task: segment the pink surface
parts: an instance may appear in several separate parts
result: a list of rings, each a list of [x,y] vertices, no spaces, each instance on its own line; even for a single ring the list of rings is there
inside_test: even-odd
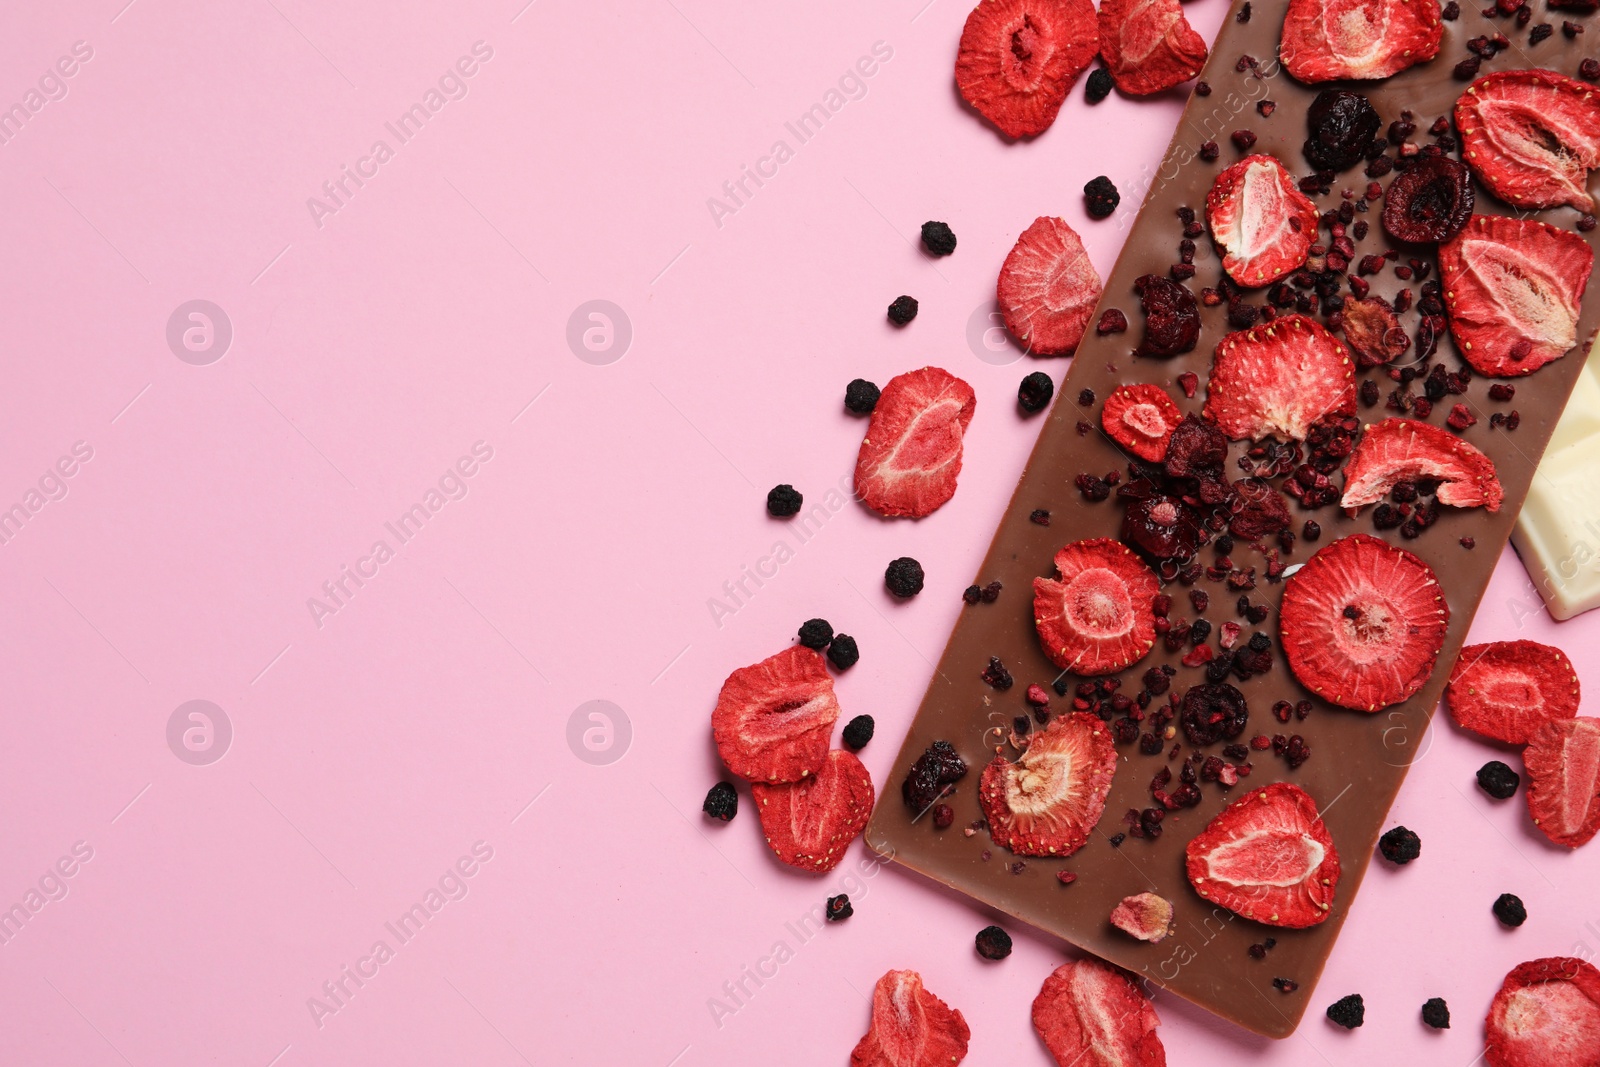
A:
[[[1018,231],[1040,213],[1064,214],[1108,270],[1128,219],[1089,223],[1076,190],[1104,171],[1134,207],[1177,116],[1178,99],[1084,105],[1080,87],[1045,137],[1009,147],[958,104],[950,71],[965,7],[957,0],[751,5],[715,0],[318,5],[298,0],[95,0],[11,11],[0,39],[1,99],[20,101],[64,56],[72,77],[44,80],[38,110],[0,146],[6,388],[0,430],[0,503],[39,507],[0,548],[6,743],[0,753],[0,899],[40,905],[0,948],[0,1062],[85,1064],[842,1063],[867,1024],[866,994],[886,968],[915,967],[973,1026],[971,1064],[1046,1064],[1027,1007],[1063,948],[1019,928],[1013,957],[987,965],[970,948],[984,910],[853,851],[832,876],[802,877],[770,858],[750,807],[730,826],[707,824],[696,809],[717,772],[708,715],[723,676],[786,645],[800,620],[821,614],[860,640],[863,661],[838,683],[845,714],[875,714],[879,739],[862,755],[876,776],[888,766],[1035,433],[1012,401],[1027,364],[981,343],[996,270]],[[1486,801],[1471,775],[1494,751],[1439,722],[1393,814],[1424,837],[1421,862],[1372,870],[1299,1035],[1275,1045],[1158,996],[1172,1064],[1469,1063],[1481,1049],[1481,1018],[1504,971],[1521,959],[1600,948],[1599,851],[1568,854],[1543,842],[1517,801]],[[840,411],[843,383],[929,364],[950,368],[979,392],[960,493],[927,522],[884,524],[845,501],[808,537],[762,513],[765,489],[788,480],[819,502],[847,481],[862,425]],[[1551,625],[1509,553],[1473,630],[1474,640],[1521,636],[1561,643],[1594,688],[1596,617]],[[632,340],[584,361],[568,346],[569,316],[592,299],[623,308]],[[168,317],[192,299],[220,305],[232,327],[225,355],[200,330],[187,362],[168,347]],[[792,152],[737,210],[716,218],[706,202],[784,139]],[[924,561],[928,589],[911,604],[889,603],[881,568],[902,553]],[[802,942],[789,926],[846,885],[857,915]],[[926,218],[949,219],[961,238],[956,256],[932,262],[911,245]],[[1319,1018],[1323,1005],[1352,990],[1368,996],[1368,1026],[1348,1035]],[[806,144],[785,127],[839,86],[852,96]],[[438,111],[404,144],[385,127],[442,84]],[[786,961],[737,1003],[724,990],[782,944]],[[1502,931],[1487,910],[1508,889],[1527,900],[1527,925]],[[1425,1033],[1416,1012],[1430,995],[1450,1000],[1456,1028]],[[922,299],[921,317],[896,333],[882,310],[901,291]],[[386,927],[433,891],[436,911],[404,941]],[[386,528],[433,491],[436,509],[405,542]],[[577,708],[596,699],[621,707],[609,736]],[[369,175],[334,204],[321,189],[345,168]],[[322,593],[348,567],[369,575],[337,603]],[[347,966],[369,974],[338,1002],[323,993]],[[1188,14],[1209,38],[1222,0],[1197,0]],[[175,708],[210,700],[212,732]],[[876,51],[871,78],[839,79]]]

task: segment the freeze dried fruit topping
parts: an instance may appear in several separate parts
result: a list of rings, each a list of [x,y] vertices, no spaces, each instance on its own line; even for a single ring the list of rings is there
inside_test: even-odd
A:
[[[970,1030],[961,1012],[951,1007],[924,987],[920,974],[911,970],[889,970],[877,981],[872,1000],[872,1018],[870,1028],[851,1053],[851,1067],[953,1067],[964,1059],[967,1052]]]
[[[840,710],[827,669],[817,651],[796,645],[756,664],[736,670],[724,681],[712,718],[713,735],[721,758],[730,771],[755,782],[794,782],[819,769],[827,753],[832,730]]]
[[[1342,311],[1343,319],[1342,334],[1345,344],[1355,354],[1358,367],[1368,368],[1389,363],[1407,350],[1411,342],[1391,305],[1381,297],[1373,296],[1362,299],[1346,299]]]
[[[1099,12],[1099,50],[1118,88],[1131,95],[1147,95],[1173,87],[1198,75],[1209,53],[1205,41],[1190,25],[1177,0],[1102,0]]]
[[[1264,287],[1295,271],[1305,263],[1318,226],[1318,210],[1276,158],[1267,154],[1250,155],[1219,173],[1206,199],[1207,220],[1213,237],[1223,251],[1222,265],[1229,276],[1244,287]]]
[[[1034,578],[1034,611],[1037,631],[1045,653],[1057,666],[1083,676],[1110,674],[1137,662],[1149,652],[1155,641],[1154,617],[1151,606],[1158,589],[1155,573],[1127,547],[1114,539],[1098,538],[1070,543],[1057,552],[1054,561],[1059,578]]]
[[[1182,698],[1179,719],[1185,738],[1192,747],[1201,748],[1222,740],[1236,738],[1243,732],[1248,720],[1248,709],[1244,694],[1230,683],[1200,683],[1187,690]]]
[[[1600,718],[1579,717],[1548,722],[1534,731],[1524,752],[1524,764],[1530,779],[1526,792],[1530,814],[1538,827],[1555,843],[1575,848],[1588,842],[1600,828]]]
[[[951,787],[967,773],[968,767],[949,742],[944,740],[935,740],[912,764],[902,785],[902,797],[915,815],[919,816],[952,791]]]
[[[1491,739],[1515,745],[1527,744],[1535,731],[1547,721],[1574,718],[1579,708],[1580,682],[1571,663],[1561,649],[1531,641],[1519,640],[1465,646],[1461,651],[1444,692],[1445,701],[1458,725]]]
[[[1549,957],[1522,963],[1509,972],[1491,1005],[1486,1022],[1487,1046],[1485,1057],[1488,1067],[1593,1067],[1600,1064],[1600,972],[1591,964],[1579,958]]]
[[[1031,1008],[1034,1027],[1059,1067],[1166,1067],[1166,1058],[1157,1029],[1161,1023],[1147,996],[1129,974],[1093,956],[1061,965],[1046,979]]]
[[[1151,943],[1159,943],[1172,932],[1174,911],[1172,902],[1156,894],[1147,892],[1124,898],[1112,911],[1109,918],[1111,925],[1137,939]]]
[[[962,97],[1009,138],[1034,136],[1050,127],[1071,87],[1096,54],[1098,42],[1094,8],[1090,0],[982,0],[968,16],[961,38],[956,65],[956,80]]]
[[[1499,510],[1504,495],[1492,460],[1474,446],[1443,429],[1418,420],[1390,417],[1367,427],[1345,468],[1345,488],[1339,504],[1351,510],[1380,501],[1399,485],[1423,479],[1439,482],[1436,498],[1441,503],[1462,508],[1482,506],[1492,513]]]
[[[997,283],[997,295],[1006,328],[1036,356],[1071,355],[1083,337],[1102,291],[1102,282],[1076,232],[1061,218],[1039,217],[1022,233],[1004,261]]]
[[[1583,212],[1593,212],[1596,203],[1586,188],[1589,171],[1600,166],[1600,96],[1592,86],[1548,70],[1530,69],[1492,73],[1475,81],[1456,102],[1455,121],[1461,135],[1462,155],[1485,186],[1499,198],[1524,209],[1569,205]]]
[[[1217,344],[1203,414],[1233,440],[1247,440],[1273,435],[1302,441],[1313,423],[1328,415],[1352,415],[1356,409],[1354,366],[1345,345],[1312,318],[1291,314],[1266,325],[1230,333]]]
[[[1180,410],[1166,391],[1153,384],[1119,385],[1107,399],[1102,412],[1102,425],[1108,435],[1119,444],[1144,460],[1157,463],[1164,457],[1171,434],[1181,420]]]
[[[1064,857],[1080,849],[1101,817],[1116,768],[1117,756],[1106,725],[1095,715],[1079,712],[1053,720],[1046,729],[1033,735],[1026,750],[1014,764],[998,754],[982,773],[978,795],[995,843],[1022,855]]]
[[[1135,279],[1135,285],[1145,317],[1144,337],[1134,354],[1164,358],[1190,352],[1194,347],[1200,331],[1200,318],[1195,297],[1189,289],[1165,277],[1149,274]]]
[[[1297,786],[1279,782],[1246,794],[1215,817],[1203,832],[1190,841],[1186,851],[1187,878],[1202,898],[1256,921],[1275,926],[1301,928],[1319,924],[1328,917],[1341,870],[1337,852],[1312,798]]]
[[[751,790],[766,841],[782,862],[807,871],[826,872],[838,865],[851,841],[863,831],[871,813],[875,792],[868,772],[857,757],[844,750],[830,750],[815,774],[794,783],[774,784],[752,783]]]
[[[1365,158],[1381,126],[1381,118],[1364,95],[1342,90],[1325,90],[1318,95],[1307,112],[1307,123],[1310,137],[1303,146],[1304,155],[1315,170],[1336,172],[1350,168]]]
[[[1439,248],[1439,267],[1451,332],[1471,367],[1487,376],[1502,377],[1525,375],[1562,356],[1576,344],[1581,301],[1593,264],[1593,251],[1579,235],[1534,220],[1478,215],[1454,238]]]
[[[962,463],[963,435],[975,410],[975,394],[969,384],[939,368],[929,367],[895,376],[884,388],[872,413],[855,468],[855,490],[867,507],[883,516],[921,518],[931,513],[953,497]]]
[[[1289,0],[1280,49],[1285,64],[1296,79],[1309,84],[1338,79],[1376,80],[1388,77],[1438,55],[1442,34],[1441,12],[1437,0]]]
[[[1290,667],[1298,680],[1310,690],[1339,706],[1371,712],[1405,700],[1423,686],[1432,673],[1448,626],[1449,608],[1432,568],[1418,557],[1371,535],[1355,534],[1335,541],[1315,553],[1286,583],[1280,610],[1282,641]]]
[[[1472,216],[1475,199],[1470,173],[1467,167],[1442,155],[1424,155],[1415,158],[1411,166],[1391,182],[1385,194],[1381,222],[1386,232],[1397,240],[1420,243],[1450,240],[1464,228]]]

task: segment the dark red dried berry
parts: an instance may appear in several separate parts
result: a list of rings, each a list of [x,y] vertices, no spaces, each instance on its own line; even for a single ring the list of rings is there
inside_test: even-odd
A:
[[[1096,328],[1097,333],[1101,335],[1124,332],[1128,326],[1126,315],[1119,309],[1111,308],[1103,312],[1098,321]]]
[[[1247,151],[1257,142],[1257,135],[1247,129],[1233,131],[1230,137],[1235,147],[1242,151]]]
[[[1146,319],[1144,337],[1136,351],[1140,356],[1169,357],[1192,351],[1200,331],[1200,319],[1194,295],[1187,288],[1159,275],[1146,274],[1136,280],[1135,284]]]
[[[1582,61],[1579,66],[1578,71],[1579,78],[1591,82],[1600,81],[1600,60],[1590,58]]]
[[[1342,90],[1326,90],[1318,95],[1307,114],[1310,138],[1305,142],[1303,150],[1308,161],[1319,171],[1341,171],[1356,164],[1367,152],[1381,125],[1381,119],[1365,96]]]
[[[934,807],[932,814],[934,826],[938,829],[946,829],[953,823],[954,813],[950,805],[946,804],[939,804]]]
[[[1220,152],[1220,148],[1216,141],[1209,140],[1202,143],[1199,147],[1198,154],[1200,159],[1204,161],[1214,161],[1219,158]]]
[[[1464,165],[1441,155],[1420,157],[1409,169],[1390,184],[1381,218],[1384,229],[1397,240],[1412,242],[1443,242],[1456,235],[1464,227],[1471,216],[1475,199],[1469,169]]]
[[[1191,687],[1182,698],[1179,722],[1189,743],[1196,747],[1209,745],[1225,738],[1229,739],[1239,736],[1248,721],[1248,709],[1243,693],[1233,686],[1225,683],[1206,683]]]

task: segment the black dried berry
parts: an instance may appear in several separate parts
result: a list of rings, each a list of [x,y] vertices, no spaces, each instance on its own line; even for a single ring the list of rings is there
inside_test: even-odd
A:
[[[913,812],[919,815],[948,794],[952,785],[967,773],[968,767],[948,741],[936,740],[913,762],[902,785],[902,796]]]
[[[900,557],[890,562],[885,573],[885,583],[890,592],[899,598],[908,598],[916,595],[922,590],[924,583],[924,571],[919,562],[912,557]]]
[[[1116,209],[1120,202],[1120,194],[1115,185],[1107,176],[1102,175],[1094,178],[1084,186],[1087,213],[1093,218],[1102,219],[1110,216]]]
[[[828,649],[827,657],[836,669],[845,670],[853,666],[859,659],[859,651],[856,640],[852,636],[842,633],[835,635]]]
[[[1334,1023],[1347,1029],[1353,1029],[1361,1026],[1364,1021],[1364,1002],[1361,994],[1351,994],[1338,1000],[1328,1007],[1327,1016]]]
[[[1018,391],[1018,401],[1021,408],[1030,413],[1042,410],[1050,403],[1054,392],[1054,383],[1049,375],[1041,371],[1036,371],[1027,375],[1021,380]]]
[[[1011,688],[1015,679],[999,657],[991,657],[987,666],[981,673],[982,680],[994,688],[1002,691]]]
[[[992,581],[983,587],[981,593],[981,598],[983,603],[991,603],[995,602],[1002,591],[1002,583],[998,581]]]
[[[1479,787],[1487,794],[1496,799],[1504,800],[1514,796],[1520,784],[1520,776],[1506,764],[1497,760],[1488,762],[1479,769],[1476,776]]]
[[[1107,69],[1099,67],[1088,76],[1085,94],[1087,102],[1092,104],[1101,102],[1109,95],[1114,86],[1114,80]]]
[[[860,751],[872,740],[875,728],[875,720],[869,715],[862,714],[855,717],[845,726],[842,735],[844,745],[853,751]]]
[[[907,295],[903,295],[896,298],[888,307],[887,313],[889,320],[898,325],[905,325],[914,319],[918,312],[918,301],[914,298]]]
[[[964,602],[970,605],[974,605],[980,602],[983,594],[982,588],[977,585],[971,585],[964,590],[962,595]]]
[[[775,517],[789,517],[799,513],[803,503],[803,496],[791,485],[785,483],[775,486],[767,495],[766,506],[769,513]]]
[[[1160,275],[1148,274],[1135,279],[1135,288],[1140,297],[1141,307],[1146,316],[1144,337],[1136,351],[1139,356],[1170,357],[1191,351],[1197,342],[1200,329],[1200,318],[1194,294],[1185,287]]]
[[[1366,97],[1357,93],[1341,90],[1325,90],[1317,96],[1307,114],[1310,137],[1302,147],[1306,158],[1316,170],[1338,172],[1353,166],[1365,156],[1381,125],[1381,119]]]
[[[1204,683],[1190,688],[1182,698],[1179,722],[1190,745],[1196,747],[1211,745],[1220,740],[1236,738],[1243,732],[1248,720],[1248,710],[1245,698],[1241,691],[1228,683]]]
[[[999,960],[1011,955],[1013,945],[1011,937],[1000,927],[991,925],[980,931],[975,937],[975,947],[979,955],[988,960]]]
[[[1379,842],[1379,849],[1384,858],[1398,865],[1405,865],[1420,856],[1420,839],[1418,835],[1404,826],[1397,826],[1383,834]]]
[[[1441,998],[1434,997],[1426,1001],[1422,1008],[1422,1018],[1426,1025],[1435,1029],[1450,1029],[1450,1015],[1446,1001]]]
[[[953,253],[957,244],[957,238],[946,223],[939,221],[928,221],[921,226],[921,239],[926,251],[935,256],[947,256]]]
[[[874,409],[880,397],[880,390],[875,384],[864,379],[857,378],[848,383],[845,398],[845,407],[853,413],[860,415],[870,414]]]
[[[853,907],[846,893],[827,898],[825,917],[828,922],[841,922],[850,918],[853,914]]]
[[[709,791],[703,803],[702,810],[708,817],[724,822],[730,821],[736,816],[738,808],[738,795],[734,786],[728,782],[717,782]]]
[[[1520,927],[1525,921],[1527,917],[1526,909],[1521,899],[1513,894],[1505,893],[1497,898],[1492,907],[1495,917],[1503,924],[1509,927]]]
[[[826,648],[833,639],[834,633],[832,626],[826,619],[814,618],[805,622],[799,629],[798,634],[800,643],[806,647],[820,651]]]

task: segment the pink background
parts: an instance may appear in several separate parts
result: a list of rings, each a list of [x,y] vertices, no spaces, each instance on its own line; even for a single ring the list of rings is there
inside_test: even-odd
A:
[[[803,877],[770,858],[750,809],[724,828],[697,813],[717,768],[707,722],[722,677],[785,646],[801,620],[821,614],[860,640],[863,660],[838,683],[845,712],[878,717],[867,767],[884,774],[1035,434],[1012,401],[1027,364],[966,341],[1016,233],[1040,213],[1064,214],[1107,271],[1128,218],[1090,223],[1077,190],[1107,172],[1134,206],[1177,117],[1178,99],[1084,105],[1080,87],[1045,137],[1010,147],[959,106],[950,77],[963,0],[747,5],[724,0],[326,5],[295,0],[74,0],[3,18],[0,103],[18,101],[81,40],[93,54],[0,150],[6,386],[0,423],[0,508],[21,501],[78,441],[94,452],[0,551],[6,742],[0,750],[0,906],[44,883],[56,895],[0,948],[0,1062],[85,1064],[842,1063],[867,1024],[866,994],[886,968],[913,967],[972,1024],[971,1064],[1047,1063],[1027,1008],[1063,946],[1017,928],[1014,956],[988,965],[970,949],[985,912],[892,867],[854,884],[855,918],[802,944],[788,929],[866,857],[860,844],[832,876]],[[1421,862],[1372,870],[1299,1034],[1277,1045],[1224,1026],[1169,996],[1157,998],[1171,1063],[1469,1063],[1481,1050],[1481,1018],[1503,972],[1521,959],[1600,948],[1599,853],[1554,850],[1529,825],[1521,799],[1497,805],[1476,791],[1472,771],[1495,753],[1440,721],[1393,814],[1424,837]],[[979,391],[960,493],[927,522],[884,524],[849,503],[806,542],[761,510],[766,488],[788,480],[818,502],[849,473],[862,428],[839,407],[844,384],[929,364],[950,368]],[[1475,641],[1521,635],[1563,644],[1593,688],[1595,617],[1552,626],[1508,553],[1472,632]],[[224,357],[201,367],[177,359],[164,338],[168,316],[194,298],[222,306],[234,333]],[[179,759],[166,740],[173,709],[194,698],[220,705],[234,730],[224,758],[200,767]],[[574,308],[600,298],[624,309],[633,341],[609,366],[578,360],[565,339]],[[893,53],[817,136],[802,146],[784,129],[881,40]],[[385,130],[481,40],[493,53],[408,144]],[[406,545],[385,531],[479,441],[493,454]],[[618,704],[632,725],[594,765],[567,742],[574,709],[596,698]],[[474,844],[492,854],[409,943],[384,927],[425,896]],[[706,201],[783,138],[794,156],[719,227]],[[306,203],[381,138],[394,155],[319,226]],[[385,538],[396,552],[337,612],[314,620],[308,600]],[[306,1003],[383,938],[396,951],[336,1012],[316,1019]],[[784,939],[794,955],[733,1013],[715,1019],[708,1002]],[[709,604],[782,539],[794,555],[719,619]],[[929,586],[913,603],[889,603],[882,566],[902,553],[924,561]],[[1352,1035],[1329,1027],[1320,1009],[1352,990],[1367,995],[1369,1024]],[[926,218],[951,221],[960,250],[933,262],[911,244]],[[1500,930],[1488,904],[1507,889],[1527,900],[1528,924]],[[1434,994],[1451,1001],[1456,1029],[1426,1033],[1416,1012]],[[901,291],[923,301],[917,322],[897,333],[882,310]],[[62,882],[45,876],[78,843],[93,857]],[[1209,37],[1223,0],[1196,0],[1188,14]]]

